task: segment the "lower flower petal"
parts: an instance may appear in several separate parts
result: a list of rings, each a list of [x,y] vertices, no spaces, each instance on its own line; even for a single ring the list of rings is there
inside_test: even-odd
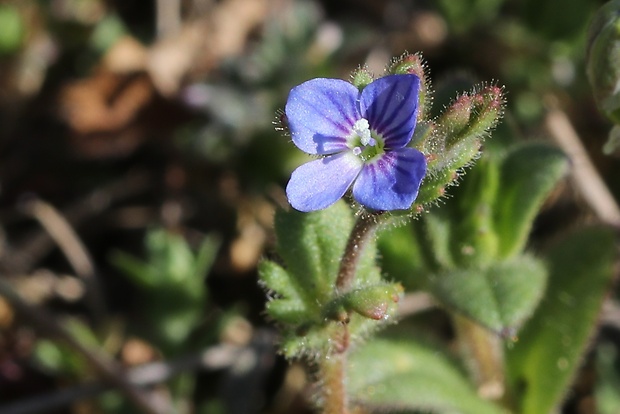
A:
[[[363,168],[363,162],[351,152],[347,151],[303,164],[293,172],[286,189],[288,199],[293,208],[305,212],[318,210],[326,208],[342,197]]]
[[[426,161],[424,155],[418,150],[411,148],[402,148],[386,153],[376,160],[364,166],[353,187],[353,196],[361,205],[377,210],[393,210],[410,208],[416,197],[422,180],[426,172]]]

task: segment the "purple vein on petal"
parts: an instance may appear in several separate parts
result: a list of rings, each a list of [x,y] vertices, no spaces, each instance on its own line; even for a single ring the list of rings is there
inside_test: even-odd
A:
[[[401,102],[405,102],[405,105],[397,105],[395,101],[392,107],[392,112],[388,115],[382,117],[381,126],[379,131],[385,135],[386,137],[393,133],[393,131],[403,127],[407,122],[411,122],[412,117],[415,126],[415,114],[417,107],[417,103],[410,111],[407,104],[415,88],[409,88]],[[392,125],[398,121],[398,125],[392,127]]]
[[[373,129],[384,137],[387,148],[399,148],[405,146],[409,141],[415,127],[417,107],[417,96],[419,89],[419,79],[414,75],[389,75],[374,82],[362,91],[361,104],[361,111],[366,114]]]
[[[389,129],[388,131],[382,132],[385,141],[386,149],[400,148],[406,145],[409,141],[415,129],[415,122],[413,123],[413,127],[406,125],[411,123],[410,119],[404,118],[401,123]],[[415,114],[412,113],[411,117],[415,119]]]
[[[353,85],[343,80],[319,78],[307,81],[291,90],[285,108],[293,141],[300,149],[311,154],[330,154],[346,149],[346,139],[350,133],[352,125],[351,118],[356,117],[359,112],[357,105],[358,91]]]
[[[296,169],[292,174],[286,189],[287,197],[295,209],[306,212],[323,209],[334,203],[343,196],[362,168],[363,162],[350,151],[332,155],[306,163]]]

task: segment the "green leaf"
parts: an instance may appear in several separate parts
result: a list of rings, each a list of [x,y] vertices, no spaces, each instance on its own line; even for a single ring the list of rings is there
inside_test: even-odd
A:
[[[277,250],[284,262],[282,266],[271,261],[265,261],[259,265],[260,279],[272,297],[267,306],[267,312],[275,320],[282,324],[282,351],[286,357],[326,355],[330,349],[330,339],[336,329],[340,329],[341,317],[350,319],[348,326],[351,340],[355,341],[378,327],[379,323],[391,318],[396,309],[391,292],[395,289],[381,282],[381,274],[375,263],[376,247],[374,242],[370,242],[365,248],[358,263],[356,277],[350,291],[339,297],[334,288],[342,256],[354,223],[353,212],[342,200],[328,209],[311,213],[289,212],[280,211],[276,214],[275,227],[277,238]],[[373,307],[382,311],[382,321],[373,320],[367,316],[374,316]]]
[[[501,167],[500,187],[495,206],[495,227],[499,240],[499,257],[509,257],[519,254],[523,249],[534,220],[542,204],[552,189],[568,170],[568,158],[559,150],[543,143],[532,143],[518,146],[507,155]]]
[[[588,343],[594,331],[601,306],[612,276],[615,251],[613,234],[609,229],[589,228],[571,234],[555,245],[548,256],[550,276],[546,295],[534,316],[524,328],[519,339],[507,352],[508,372],[514,384],[523,384],[520,413],[531,414],[555,412],[565,396],[579,366]]]
[[[427,289],[444,305],[476,321],[497,333],[511,332],[519,327],[533,312],[541,298],[546,284],[547,272],[542,262],[531,256],[525,255],[508,261],[494,263],[486,268],[457,269],[429,276],[427,280]]]
[[[446,214],[442,212],[436,212],[436,214],[431,214],[423,218],[415,229],[427,258],[427,262],[435,269],[451,268],[455,265],[451,254],[450,243],[453,236],[453,226]]]
[[[162,228],[153,228],[148,231],[145,238],[146,258],[141,260],[123,252],[115,252],[112,258],[113,263],[144,290],[139,298],[145,316],[136,329],[142,334],[154,341],[167,356],[173,355],[186,345],[188,337],[201,320],[206,303],[207,291],[204,279],[215,258],[219,244],[219,238],[207,234],[195,254],[187,242],[181,235]]]
[[[452,210],[453,233],[451,247],[454,260],[461,267],[480,267],[485,266],[494,261],[497,254],[498,242],[493,223],[493,209],[499,186],[499,173],[497,159],[490,157],[483,157],[469,173],[460,188],[454,201],[447,207]]]
[[[26,34],[26,27],[23,19],[17,7],[7,4],[0,4],[0,26],[3,30],[0,30],[0,56],[11,54],[17,52],[22,45]]]
[[[421,251],[421,247],[417,241],[410,225],[404,225],[399,227],[387,230],[380,233],[378,241],[382,263],[382,269],[389,277],[402,282],[407,289],[412,289],[419,286],[422,275],[427,272],[425,260]]]
[[[331,298],[342,255],[350,232],[353,226],[353,219],[351,209],[343,202],[339,202],[327,209],[311,213],[303,213],[293,210],[288,212],[280,211],[275,216],[275,228],[277,239],[277,251],[284,261],[286,270],[291,276],[291,282],[310,309],[317,309]]]
[[[396,410],[400,412],[427,411],[442,413],[485,414],[503,413],[504,411],[492,403],[480,398],[473,387],[458,368],[445,356],[434,349],[426,347],[414,342],[375,340],[352,353],[349,359],[348,378],[349,393],[352,400],[364,406],[392,412]]]

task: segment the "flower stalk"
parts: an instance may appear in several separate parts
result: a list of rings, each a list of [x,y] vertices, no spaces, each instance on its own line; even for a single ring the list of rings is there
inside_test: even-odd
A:
[[[358,263],[366,245],[371,241],[374,236],[379,223],[379,216],[386,212],[382,211],[375,212],[364,212],[360,214],[351,232],[341,261],[339,271],[336,282],[336,287],[338,294],[346,293],[350,288],[355,278]]]
[[[322,389],[323,407],[323,414],[350,414],[346,386],[346,366],[349,347],[349,335],[347,322],[343,321],[341,325],[332,334],[333,347],[329,353],[321,359],[320,368],[323,385]],[[385,212],[364,212],[360,214],[352,230],[343,254],[335,286],[336,294],[342,294],[349,291],[354,282],[359,262],[365,248],[374,236],[379,223],[378,217]]]
[[[320,372],[323,383],[322,392],[322,405],[324,414],[349,414],[349,407],[346,386],[346,374],[347,354],[349,342],[347,324],[342,324],[341,328],[334,333],[335,347],[330,353],[322,357],[320,364]]]
[[[505,381],[503,344],[500,337],[477,323],[465,317],[454,314],[453,319],[456,330],[460,348],[472,377],[477,387],[479,396],[487,399],[504,403],[507,399]]]

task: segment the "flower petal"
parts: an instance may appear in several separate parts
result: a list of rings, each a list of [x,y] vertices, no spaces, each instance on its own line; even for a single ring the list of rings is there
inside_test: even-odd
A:
[[[346,150],[346,137],[351,134],[353,124],[361,117],[357,105],[359,94],[358,89],[350,83],[343,80],[335,79],[318,78],[307,81],[292,89],[289,95],[285,109],[287,119],[293,141],[298,148],[310,154],[330,154]]]
[[[342,197],[355,179],[362,168],[363,162],[351,152],[347,151],[303,164],[293,172],[286,189],[287,196],[290,203],[297,210],[307,212],[326,208]]]
[[[390,75],[378,79],[364,88],[361,94],[360,103],[361,114],[369,121],[371,128],[383,136],[387,149],[401,148],[408,144],[412,136],[416,123],[420,82],[419,78],[415,75]]]
[[[406,209],[410,208],[418,193],[419,187],[426,172],[426,159],[421,152],[413,148],[401,148],[384,154],[378,159],[364,166],[353,187],[353,196],[361,205],[377,210],[387,210]]]

